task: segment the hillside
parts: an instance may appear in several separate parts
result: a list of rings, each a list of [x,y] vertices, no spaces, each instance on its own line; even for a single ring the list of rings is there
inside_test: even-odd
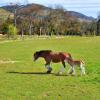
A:
[[[11,13],[12,15],[12,13],[2,8],[0,8],[0,20],[5,20]]]
[[[42,5],[36,4],[29,4],[25,6],[22,5],[22,6],[15,5],[17,6],[3,6],[2,8],[11,12],[15,12],[14,11],[15,8],[19,9],[21,9],[16,12],[22,15],[36,14],[43,16],[47,14],[48,13],[48,9],[52,9],[47,7],[46,7]],[[77,18],[81,21],[89,21],[96,20],[92,17],[89,17],[85,15],[78,12],[72,11],[67,11],[65,12],[70,14],[68,15],[70,15]],[[54,10],[53,8],[52,10]]]
[[[73,11],[68,11],[71,15],[76,17],[81,20],[88,20],[86,21],[90,20],[88,21],[94,20],[94,18],[90,16],[87,16],[81,13]]]

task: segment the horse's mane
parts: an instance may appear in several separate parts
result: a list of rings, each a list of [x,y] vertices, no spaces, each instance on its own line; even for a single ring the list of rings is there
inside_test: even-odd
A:
[[[41,54],[42,53],[49,53],[53,51],[51,50],[42,50],[38,52]]]

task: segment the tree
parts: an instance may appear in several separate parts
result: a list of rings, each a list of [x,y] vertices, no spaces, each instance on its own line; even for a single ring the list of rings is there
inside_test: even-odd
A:
[[[9,28],[7,23],[3,23],[2,26],[1,30],[3,34],[8,34]]]
[[[98,14],[97,18],[98,16],[97,21],[97,35],[100,35],[100,12],[98,12]]]
[[[15,39],[18,31],[16,27],[12,24],[11,24],[7,27],[9,27],[9,29],[7,33],[8,40],[10,38],[11,38]]]

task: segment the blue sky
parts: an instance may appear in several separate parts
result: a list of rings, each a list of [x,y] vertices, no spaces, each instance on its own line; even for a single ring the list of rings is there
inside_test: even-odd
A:
[[[86,15],[95,17],[96,18],[98,13],[100,10],[100,0],[29,0],[28,1],[29,3],[33,3],[42,4],[46,6],[47,6],[62,5],[65,9],[73,11],[76,11],[82,13]],[[17,2],[24,3],[22,2],[26,3],[24,2],[28,0],[26,0],[9,0],[3,1],[5,0],[0,0],[0,5],[4,4],[8,2]]]

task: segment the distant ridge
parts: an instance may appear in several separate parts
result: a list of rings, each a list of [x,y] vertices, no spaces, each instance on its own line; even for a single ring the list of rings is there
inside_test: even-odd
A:
[[[23,14],[28,14],[26,15],[33,13],[33,12],[37,12],[38,13],[41,9],[42,11],[50,9],[55,10],[53,9],[42,5],[36,4],[29,4],[27,5],[23,6],[25,7],[20,8],[20,11],[19,12]],[[91,21],[95,20],[95,18],[87,16],[81,13],[73,11],[66,11],[67,14],[68,12],[71,16],[75,17],[81,21]],[[0,7],[8,11],[13,12],[14,12],[15,7],[16,8],[18,8],[24,5],[9,6],[10,5],[6,6]],[[42,14],[43,16],[43,13]]]
[[[90,16],[87,16],[81,13],[73,11],[68,11],[71,15],[81,19],[88,20],[95,20],[95,18]]]

